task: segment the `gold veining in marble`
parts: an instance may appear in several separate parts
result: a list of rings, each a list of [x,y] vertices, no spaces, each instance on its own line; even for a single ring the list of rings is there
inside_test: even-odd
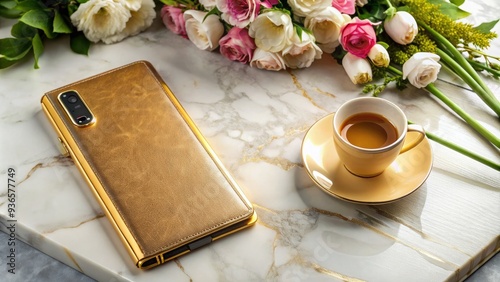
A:
[[[172,260],[176,263],[176,264],[179,269],[189,278],[189,281],[193,281],[193,280],[190,276],[185,270],[185,269],[181,263],[178,258],[176,258]]]
[[[290,75],[294,84],[297,88],[297,89],[301,91],[303,97],[310,101],[311,104],[318,108],[322,110],[326,111],[328,110],[324,108],[317,104],[312,97],[308,94],[307,90],[305,90],[301,83],[298,81],[297,77],[293,74],[291,70],[287,69],[287,71]]]
[[[243,163],[256,162],[265,162],[279,167],[287,171],[296,167],[302,167],[304,166],[300,163],[295,163],[283,158],[273,158],[262,156],[255,156],[253,157],[245,156],[242,161]]]
[[[339,213],[312,207],[304,210],[288,210],[285,212],[290,212],[294,211],[299,212],[305,215],[307,213],[312,211],[329,217],[334,217],[357,225],[368,229],[376,233],[392,240],[417,252],[425,257],[435,265],[449,271],[459,268],[457,267],[459,266],[436,255],[429,251],[423,249],[419,247],[413,245],[401,239],[394,235],[388,233],[365,222],[357,218],[349,218]],[[259,210],[260,217],[258,223],[259,224],[273,230],[279,234],[282,233],[278,227],[273,226],[266,222],[266,213],[278,214],[279,212],[273,210],[260,205],[254,203],[254,207]]]
[[[318,272],[335,278],[341,279],[342,281],[349,282],[362,282],[367,281],[348,276],[325,268],[315,263],[304,261],[302,262],[306,265],[308,265]]]
[[[25,177],[17,183],[18,186],[23,182],[30,178],[38,169],[47,167],[51,167],[56,165],[69,166],[73,165],[73,161],[69,158],[66,157],[62,155],[60,155],[53,157],[50,161],[45,163],[41,162],[37,163],[34,167],[32,167]]]
[[[331,98],[336,98],[337,96],[332,93],[330,93],[318,88],[319,87],[314,87],[314,90],[318,92],[319,93]]]
[[[44,235],[50,234],[60,230],[67,229],[72,229],[77,228],[87,223],[95,220],[101,218],[105,217],[106,216],[102,213],[99,214],[93,217],[80,222],[78,224],[71,226],[64,226],[59,228],[55,228],[55,229],[42,232]]]
[[[84,273],[84,272],[75,259],[71,253],[67,248],[64,248],[64,251],[65,253],[68,257],[78,269],[80,272]]]
[[[263,156],[262,152],[265,148],[269,146],[275,141],[285,137],[292,138],[297,137],[307,130],[309,127],[308,125],[295,128],[291,128],[286,131],[283,135],[277,136],[276,135],[272,136],[265,142],[257,146],[256,147],[256,152],[248,153],[243,156],[241,162],[242,164],[252,162],[263,162],[271,164],[279,167],[287,171],[294,168],[299,167],[301,168],[305,166],[300,162],[293,162],[287,159],[280,157],[269,157]]]

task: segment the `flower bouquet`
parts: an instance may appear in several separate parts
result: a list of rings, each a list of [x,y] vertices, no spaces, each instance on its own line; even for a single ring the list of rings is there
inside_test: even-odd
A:
[[[108,44],[120,41],[129,36],[136,35],[150,26],[156,16],[154,0],[33,0],[0,0],[0,16],[19,20],[11,28],[12,37],[0,39],[0,69],[8,67],[20,61],[31,51],[35,61],[35,68],[38,68],[38,59],[43,52],[44,48],[43,42],[48,39],[52,39],[62,35],[70,35],[70,45],[72,50],[77,53],[87,55],[91,42],[103,42]]]
[[[160,13],[166,26],[173,32],[191,40],[199,49],[212,51],[219,47],[220,53],[228,59],[245,63],[257,68],[276,71],[288,68],[294,69],[308,67],[325,53],[330,54],[341,64],[354,84],[364,84],[363,92],[378,96],[392,81],[400,90],[410,85],[425,89],[443,102],[495,147],[500,148],[500,138],[493,134],[451,100],[434,85],[441,67],[460,77],[491,109],[496,115],[500,117],[500,102],[482,80],[478,72],[485,72],[496,78],[500,78],[500,67],[494,61],[500,59],[481,52],[497,35],[490,31],[498,21],[489,22],[476,27],[457,21],[469,14],[458,7],[464,1],[426,0],[321,0],[316,1],[300,0],[281,1],[277,0],[184,0],[161,0],[165,4]],[[498,170],[500,165],[427,132],[429,138]],[[382,80],[381,84],[369,84],[374,79]]]
[[[218,50],[224,57],[261,69],[275,71],[310,67],[314,61],[326,54],[333,56],[343,67],[353,83],[364,85],[363,92],[377,96],[392,82],[401,90],[409,84],[426,90],[439,99],[496,148],[500,148],[500,138],[493,134],[446,96],[434,83],[441,68],[458,76],[488,105],[496,116],[500,116],[500,102],[482,80],[479,72],[500,78],[500,68],[496,62],[500,58],[487,55],[483,51],[497,35],[490,31],[499,20],[475,26],[457,21],[469,14],[458,7],[465,0],[239,0],[163,0],[155,5],[154,0],[0,0],[0,16],[19,19],[11,29],[12,38],[0,39],[0,68],[6,68],[17,62],[31,52],[34,56],[36,69],[38,59],[43,51],[43,41],[69,33],[71,50],[86,55],[92,42],[114,43],[143,31],[150,26],[156,15],[155,6],[161,9],[158,13],[169,30],[189,40],[199,49],[210,51]],[[498,170],[500,165],[427,132],[429,138]]]

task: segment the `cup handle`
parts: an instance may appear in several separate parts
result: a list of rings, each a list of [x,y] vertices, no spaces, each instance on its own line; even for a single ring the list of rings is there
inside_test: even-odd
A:
[[[400,152],[400,154],[401,154],[413,148],[419,144],[424,138],[425,136],[425,132],[422,126],[415,124],[410,124],[409,123],[407,132],[414,132],[418,133],[418,138],[413,138],[409,141],[408,138],[406,138],[403,146]]]

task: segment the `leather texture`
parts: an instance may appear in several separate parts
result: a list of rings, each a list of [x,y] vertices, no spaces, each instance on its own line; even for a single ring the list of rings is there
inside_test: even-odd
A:
[[[133,238],[126,238],[126,246],[137,244],[142,253],[134,252],[137,259],[168,251],[203,237],[213,232],[250,218],[253,214],[253,208],[224,168],[168,88],[148,62],[141,61],[111,71],[55,90],[46,94],[48,107],[53,107],[58,116],[52,119],[61,119],[76,145],[70,151],[79,151],[91,168],[82,172],[86,178],[96,178],[113,207],[120,216],[111,219],[121,229],[128,229],[122,234],[131,234]],[[96,117],[95,123],[86,127],[78,127],[73,124],[57,99],[58,94],[67,90],[76,90]]]

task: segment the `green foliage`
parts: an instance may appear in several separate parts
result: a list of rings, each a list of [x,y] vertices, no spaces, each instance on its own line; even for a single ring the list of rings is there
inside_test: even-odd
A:
[[[454,18],[459,17],[459,12],[448,9],[441,11],[439,5],[430,3],[437,0],[401,0],[401,4],[407,5],[410,9],[410,12],[417,21],[427,24],[433,29],[444,36],[454,45],[463,44],[467,45],[471,44],[480,48],[485,48],[489,47],[490,41],[498,36],[493,32],[483,33],[474,28],[471,24],[456,21]]]
[[[90,43],[83,35],[78,33],[70,21],[70,15],[77,9],[80,4],[88,0],[53,0],[49,1],[31,0],[0,0],[0,17],[17,18],[18,22],[13,25],[11,29],[11,38],[0,39],[0,69],[8,67],[16,63],[25,58],[27,54],[32,53],[34,60],[34,68],[39,68],[38,61],[44,50],[44,41],[47,39],[52,39],[62,35],[76,35],[70,37],[70,46],[73,51],[79,54],[87,54],[90,47]]]
[[[456,20],[464,18],[470,15],[470,13],[463,10],[458,7],[462,4],[463,4],[464,0],[458,1],[450,1],[450,2],[443,0],[428,0],[428,2],[436,5],[439,6],[439,11],[453,20]]]
[[[91,43],[85,36],[82,32],[76,32],[71,34],[70,39],[70,46],[73,52],[78,53],[76,54],[88,55],[88,51],[90,47]]]
[[[473,29],[475,29],[479,32],[485,34],[487,34],[491,32],[491,29],[493,29],[495,25],[500,21],[498,20],[494,20],[496,21],[487,22],[483,23],[478,26]]]
[[[0,17],[10,18],[15,19],[13,18],[18,18],[20,15],[20,11],[13,9],[16,5],[16,1],[14,0],[0,0]]]
[[[356,15],[361,19],[367,19],[373,22],[377,22],[382,21],[388,16],[386,12],[386,11],[389,7],[387,6],[387,2],[384,0],[371,0],[368,5],[364,5],[363,7],[357,7],[356,11]],[[391,14],[390,12],[387,13]]]
[[[394,82],[396,86],[399,90],[402,90],[407,87],[405,82],[400,75],[389,75],[386,70],[382,70],[379,68],[375,67],[374,70],[375,73],[379,73],[383,74],[383,82],[380,84],[376,84],[374,83],[365,85],[362,91],[365,94],[372,94],[372,96],[378,97],[385,89],[388,85]]]

